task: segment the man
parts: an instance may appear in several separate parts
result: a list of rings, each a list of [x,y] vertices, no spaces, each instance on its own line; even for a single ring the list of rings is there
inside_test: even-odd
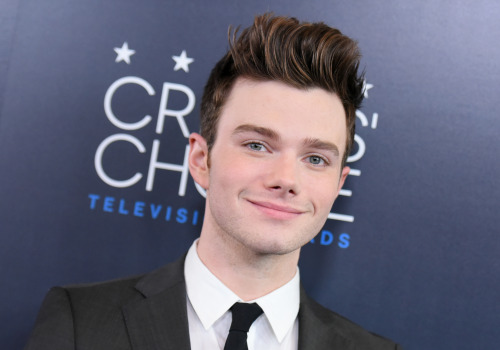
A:
[[[190,135],[189,167],[194,180],[206,190],[206,209],[200,237],[183,258],[147,275],[97,284],[52,289],[45,299],[27,349],[247,349],[379,349],[399,349],[393,342],[368,332],[311,300],[300,287],[297,265],[301,248],[320,231],[349,171],[345,164],[354,136],[355,112],[362,99],[362,77],[358,76],[359,52],[355,43],[337,30],[320,23],[300,23],[294,19],[265,15],[256,18],[253,25],[231,40],[230,50],[215,66],[206,85],[201,105],[201,134]]]

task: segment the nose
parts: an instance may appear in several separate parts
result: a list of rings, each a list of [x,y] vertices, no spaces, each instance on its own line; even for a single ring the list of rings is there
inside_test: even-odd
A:
[[[298,195],[300,191],[299,170],[299,163],[295,156],[290,154],[281,154],[270,162],[268,170],[265,184],[268,189],[274,192],[276,192],[282,195]]]

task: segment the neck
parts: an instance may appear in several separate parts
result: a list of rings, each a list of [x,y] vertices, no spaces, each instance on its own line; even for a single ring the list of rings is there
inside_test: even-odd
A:
[[[214,235],[202,229],[202,233],[198,242],[197,251],[201,260],[208,269],[223,283],[244,301],[253,300],[268,294],[282,286],[291,280],[294,276],[296,272],[300,249],[294,251],[286,254],[271,254],[257,253],[247,248],[240,243],[230,239],[221,239],[220,235]]]

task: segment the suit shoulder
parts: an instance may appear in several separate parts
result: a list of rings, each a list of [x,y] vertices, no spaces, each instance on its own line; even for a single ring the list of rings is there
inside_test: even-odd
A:
[[[85,303],[89,302],[94,305],[100,303],[104,303],[109,306],[118,305],[131,301],[144,298],[158,293],[170,287],[175,284],[184,283],[184,276],[183,272],[184,256],[179,259],[145,274],[136,275],[97,283],[90,283],[64,286],[63,288],[66,292],[72,303],[80,302]]]
[[[99,300],[115,303],[120,303],[121,300],[129,298],[137,293],[135,286],[139,280],[144,276],[142,275],[136,275],[112,280],[94,283],[77,284],[64,286],[62,287],[66,292],[72,301],[83,300],[92,300],[95,302]]]
[[[368,331],[361,326],[339,314],[325,307],[308,297],[307,298],[307,306],[305,314],[301,316],[311,319],[311,318],[315,318],[317,322],[322,324],[355,346],[354,348],[365,349],[397,349],[401,350],[401,348],[393,341],[375,333]]]
[[[82,348],[95,349],[112,349],[106,345],[86,344],[96,339],[100,339],[102,344],[109,344],[101,339],[111,339],[117,344],[124,343],[119,339],[127,339],[124,333],[123,319],[120,307],[141,294],[134,290],[134,285],[141,276],[136,276],[106,282],[54,287],[47,293],[41,307],[33,330],[25,349],[73,349],[77,343],[82,344]],[[124,344],[123,348],[127,348]]]
[[[181,295],[185,297],[185,287],[183,290],[183,259],[178,262],[169,264],[149,273],[102,282],[73,285],[52,288],[46,296],[41,308],[33,331],[26,349],[68,349],[76,347],[83,349],[129,349],[130,345],[124,313],[128,308],[140,305],[149,297],[161,293],[170,288],[175,288]]]

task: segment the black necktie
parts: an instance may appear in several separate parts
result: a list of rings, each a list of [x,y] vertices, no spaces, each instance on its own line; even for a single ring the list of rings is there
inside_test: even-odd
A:
[[[235,303],[230,309],[232,313],[232,321],[228,336],[223,350],[248,350],[247,341],[247,333],[252,324],[264,311],[255,303],[250,304],[246,303]]]

